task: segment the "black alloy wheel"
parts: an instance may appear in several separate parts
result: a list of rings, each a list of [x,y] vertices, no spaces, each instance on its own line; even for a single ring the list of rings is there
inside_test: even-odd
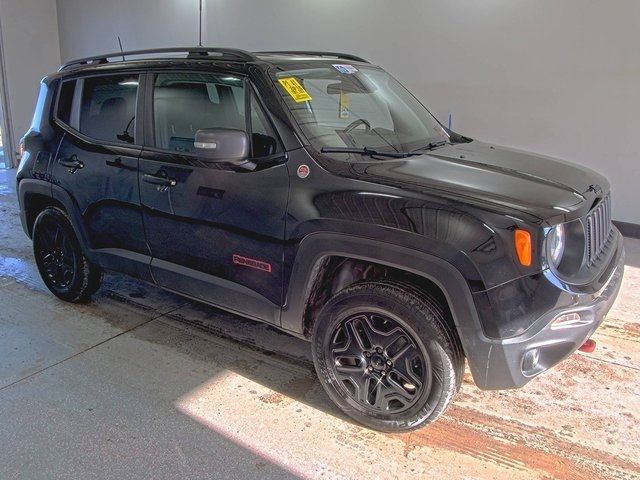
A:
[[[76,303],[86,302],[99,287],[102,279],[102,271],[91,264],[83,253],[67,214],[62,210],[56,207],[47,207],[35,219],[32,236],[35,260],[42,279],[49,290],[63,300]]]
[[[39,227],[38,247],[35,253],[40,262],[46,281],[56,288],[60,290],[68,288],[73,281],[76,271],[77,260],[68,236],[60,224],[51,218],[46,218]]]
[[[368,312],[361,312],[352,315],[340,322],[332,334],[331,356],[334,373],[345,392],[366,409],[391,413],[399,413],[413,406],[424,389],[429,389],[431,382],[431,371],[427,355],[410,333],[386,313]]]
[[[464,371],[464,356],[456,331],[443,303],[430,294],[406,283],[380,280],[356,283],[336,293],[321,310],[315,321],[312,336],[313,358],[319,379],[329,396],[343,412],[364,425],[382,431],[395,432],[413,430],[437,419],[446,409],[459,389]]]

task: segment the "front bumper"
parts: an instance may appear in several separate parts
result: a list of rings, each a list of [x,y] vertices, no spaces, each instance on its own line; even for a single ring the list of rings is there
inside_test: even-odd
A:
[[[482,346],[481,350],[485,352],[484,363],[476,362],[472,372],[477,385],[483,389],[504,389],[521,387],[534,377],[547,370],[567,357],[580,347],[594,332],[600,325],[616,299],[622,280],[624,269],[624,251],[621,238],[619,238],[617,251],[613,259],[615,265],[601,289],[597,293],[574,296],[571,304],[549,310],[539,317],[532,326],[519,336],[503,339],[490,339],[486,337],[479,342]],[[564,315],[576,313],[580,316],[578,321],[570,322],[561,328],[553,322]]]

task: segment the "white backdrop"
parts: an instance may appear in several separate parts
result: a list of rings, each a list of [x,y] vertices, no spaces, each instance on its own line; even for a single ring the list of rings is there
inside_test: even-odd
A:
[[[614,218],[640,224],[640,168],[639,164],[640,110],[640,2],[636,0],[266,0],[205,0],[204,45],[231,46],[250,50],[311,49],[356,53],[389,70],[422,99],[443,122],[451,112],[454,129],[476,138],[548,154],[590,166],[608,176],[614,187]],[[57,0],[60,47],[62,59],[117,50],[116,34],[121,36],[127,49],[197,44],[197,0]]]
[[[5,69],[4,74],[7,103],[6,107],[10,122],[14,144],[17,144],[30,125],[41,79],[46,74],[57,69],[60,62],[60,56],[56,10],[56,0],[0,0],[0,24],[2,49]],[[5,143],[5,158],[12,156],[7,143]],[[6,142],[9,132],[4,132]],[[18,145],[14,145],[14,152]]]

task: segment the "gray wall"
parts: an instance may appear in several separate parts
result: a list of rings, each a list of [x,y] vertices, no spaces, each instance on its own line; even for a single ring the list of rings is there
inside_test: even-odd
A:
[[[58,69],[60,62],[60,55],[56,6],[56,0],[0,0],[0,24],[2,48],[4,60],[4,77],[6,81],[5,88],[8,100],[7,111],[10,118],[15,145],[30,126],[37,97],[40,80],[47,74]]]
[[[637,139],[640,132],[640,2],[636,0],[394,0],[270,0],[206,0],[204,44],[256,49],[323,49],[357,53],[388,69],[418,95],[442,121],[452,114],[454,129],[476,138],[548,154],[591,166],[609,176],[614,188],[614,213],[617,220],[640,223],[640,171]],[[122,37],[126,49],[197,43],[197,0],[57,0],[62,59],[117,50],[116,34]]]

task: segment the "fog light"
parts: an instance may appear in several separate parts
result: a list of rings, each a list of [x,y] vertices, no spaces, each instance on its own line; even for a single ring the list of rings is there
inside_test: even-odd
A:
[[[559,329],[572,328],[582,326],[591,323],[591,316],[587,316],[583,317],[577,312],[572,312],[570,313],[566,313],[559,316],[553,321],[550,328],[556,330]]]
[[[525,376],[531,376],[539,372],[541,368],[539,364],[540,351],[537,347],[526,352],[523,357],[522,366],[522,371]]]

